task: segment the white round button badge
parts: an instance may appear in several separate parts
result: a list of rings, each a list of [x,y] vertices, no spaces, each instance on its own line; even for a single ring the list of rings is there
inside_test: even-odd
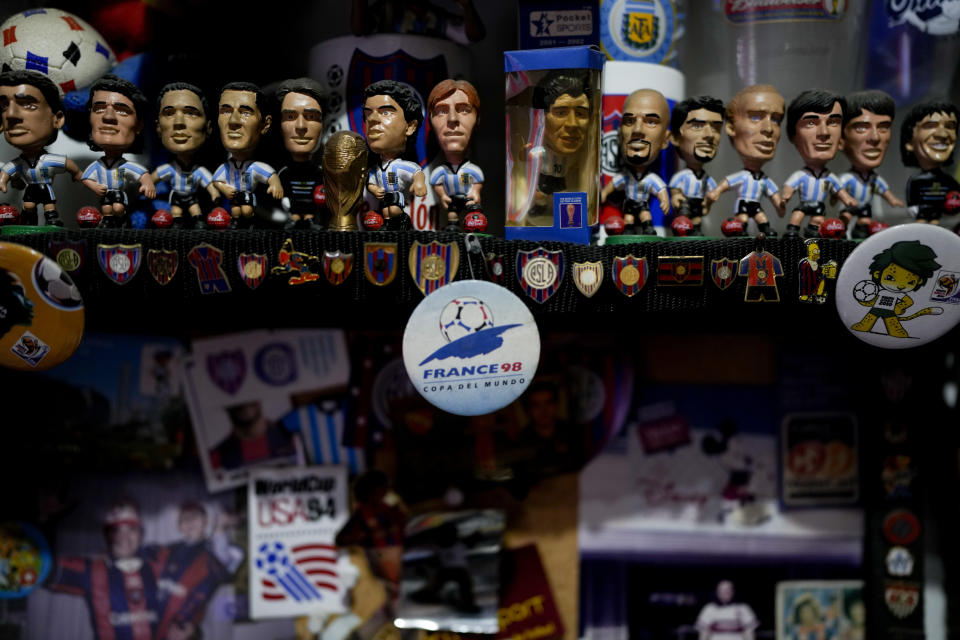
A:
[[[951,330],[960,320],[960,236],[936,225],[912,223],[886,229],[864,240],[844,262],[837,279],[836,302],[841,319],[851,334],[872,345],[889,349],[911,348],[933,341]]]
[[[409,378],[419,393],[434,406],[453,414],[467,416],[487,414],[507,406],[521,395],[531,382],[539,363],[540,339],[536,322],[526,305],[515,295],[503,287],[486,281],[466,280],[445,285],[427,296],[416,308],[408,320],[403,336],[403,359]]]

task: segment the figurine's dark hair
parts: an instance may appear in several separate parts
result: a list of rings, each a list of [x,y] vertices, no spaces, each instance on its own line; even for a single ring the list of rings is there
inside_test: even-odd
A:
[[[248,82],[240,81],[235,82],[231,82],[223,86],[220,91],[220,96],[227,91],[249,92],[255,94],[255,103],[258,110],[260,111],[261,117],[270,114],[268,98],[258,85]],[[218,109],[219,107],[219,97],[218,99]]]
[[[157,97],[156,106],[156,113],[158,117],[161,109],[162,100],[165,94],[174,91],[188,91],[193,93],[197,96],[201,103],[202,109],[205,115],[209,118],[210,113],[208,101],[200,88],[192,84],[184,82],[173,82],[167,84],[161,88]]]
[[[933,250],[917,240],[896,242],[887,249],[874,256],[869,268],[872,280],[876,283],[880,284],[879,278],[873,276],[874,272],[881,272],[891,264],[895,264],[900,267],[908,270],[919,277],[919,282],[914,289],[919,289],[942,265],[935,260],[937,256]]]
[[[11,70],[0,74],[0,86],[17,86],[23,84],[28,84],[39,90],[54,114],[65,112],[60,88],[48,77],[38,72],[30,70]],[[45,142],[47,146],[56,140],[59,131],[55,129],[50,138]]]
[[[279,109],[285,96],[290,93],[299,93],[310,97],[317,101],[322,113],[326,113],[326,98],[321,84],[313,79],[306,77],[291,79],[283,81],[278,87],[275,92],[274,97],[277,109]]]
[[[725,114],[723,102],[720,100],[711,96],[703,95],[688,98],[677,103],[673,108],[670,121],[670,130],[673,135],[679,135],[680,128],[685,122],[690,112],[701,109],[705,109],[711,112],[720,114],[722,120]]]
[[[94,92],[103,91],[119,93],[129,99],[133,104],[137,121],[143,123],[145,119],[149,105],[146,97],[137,85],[127,80],[111,74],[106,74],[96,81],[89,89],[89,96],[86,105],[87,112],[92,111]],[[143,149],[143,129],[137,134],[133,143],[127,151],[131,153],[140,153]],[[103,150],[89,137],[88,142],[89,148],[95,151]]]
[[[0,267],[0,309],[3,313],[0,317],[0,337],[4,336],[14,325],[20,324],[27,325],[31,324],[32,313],[30,305],[32,304],[26,296],[24,288],[18,277],[13,272]]]
[[[906,145],[912,140],[915,127],[926,117],[935,113],[945,113],[960,119],[960,110],[954,105],[946,101],[936,100],[918,103],[908,112],[901,126],[901,138],[900,143],[901,159],[904,166],[911,167],[919,166],[914,153],[906,149]],[[948,165],[953,163],[953,151],[944,164]]]
[[[895,102],[887,93],[877,90],[865,90],[849,94],[845,97],[847,105],[843,121],[843,127],[860,115],[863,110],[868,111],[877,115],[887,116],[893,119],[895,115]]]
[[[829,114],[832,110],[835,103],[840,103],[842,117],[846,118],[847,106],[845,98],[837,93],[820,89],[810,89],[802,92],[790,102],[787,108],[786,119],[788,140],[792,140],[796,132],[796,127],[803,115],[810,112],[821,114]]]
[[[418,129],[423,120],[423,105],[416,91],[410,85],[394,80],[380,80],[366,87],[363,93],[364,103],[368,98],[379,95],[385,95],[390,97],[399,105],[403,112],[406,122],[416,121]]]
[[[585,94],[592,104],[589,72],[584,71],[564,70],[551,70],[536,85],[532,100],[532,107],[547,110],[556,99],[565,94],[575,98]]]

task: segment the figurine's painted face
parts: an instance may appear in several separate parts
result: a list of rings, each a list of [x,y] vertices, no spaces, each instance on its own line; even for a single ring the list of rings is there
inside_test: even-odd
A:
[[[689,111],[686,119],[680,127],[677,137],[671,134],[671,140],[680,156],[688,166],[692,164],[699,165],[710,161],[716,156],[722,132],[723,120],[722,115],[704,108]]]
[[[159,113],[157,117],[157,132],[164,147],[173,154],[191,154],[203,145],[211,131],[212,126],[207,117],[200,98],[191,90],[172,90],[162,95]]]
[[[882,288],[893,292],[912,291],[917,287],[920,280],[916,274],[904,268],[892,263],[882,270],[873,272],[873,278]]]
[[[669,129],[669,105],[661,93],[651,90],[639,90],[629,95],[623,106],[623,114],[618,134],[620,142],[622,158],[630,165],[639,168],[644,167],[655,161],[659,153],[667,146]]]
[[[590,119],[589,100],[585,93],[573,98],[568,94],[562,94],[550,106],[546,113],[544,131],[544,142],[546,147],[561,155],[570,155],[577,152],[583,144]]]
[[[228,90],[221,93],[218,112],[218,124],[220,131],[221,141],[225,149],[231,152],[251,152],[258,146],[261,136],[266,134],[271,124],[271,115],[262,115],[256,103],[256,95],[253,91],[233,90]]]
[[[386,95],[375,95],[366,99],[363,108],[363,113],[366,130],[366,136],[370,149],[384,157],[391,158],[400,156],[406,147],[407,138],[415,133],[418,123],[415,119],[407,123],[401,107],[394,99]]]
[[[938,168],[948,161],[956,145],[958,129],[958,121],[955,115],[942,112],[937,112],[924,117],[914,128],[912,140],[904,145],[906,149],[914,154],[920,167],[925,170]]]
[[[93,93],[91,104],[90,120],[91,126],[91,138],[93,142],[107,152],[122,152],[132,145],[143,126],[137,113],[132,100],[121,93],[102,90],[98,90]]]
[[[835,102],[829,113],[805,112],[800,118],[796,125],[795,133],[792,140],[806,166],[817,169],[821,168],[834,158],[837,152],[842,132],[843,111],[839,102]]]
[[[43,148],[54,132],[64,125],[64,112],[54,113],[40,90],[28,83],[14,86],[0,86],[0,113],[2,113],[2,129],[7,142],[23,151]]]
[[[436,102],[430,115],[431,126],[434,130],[439,144],[444,153],[448,155],[461,155],[465,153],[470,141],[477,119],[477,112],[464,91],[458,89],[442,100]]]
[[[780,136],[785,107],[784,99],[778,93],[771,91],[758,91],[743,95],[733,118],[727,120],[725,129],[742,161],[747,168],[757,171],[768,161],[774,157]]]
[[[716,589],[716,593],[718,601],[725,604],[729,603],[733,600],[734,594],[734,587],[733,583],[727,580],[719,582]]]
[[[854,169],[863,172],[875,169],[881,165],[892,137],[892,117],[885,115],[879,115],[863,109],[860,114],[849,121],[844,129],[841,148],[848,157]]]
[[[111,526],[107,532],[108,544],[111,554],[114,559],[121,559],[134,557],[139,549],[140,545],[142,532],[140,526],[136,524],[123,522]]]
[[[202,513],[196,510],[191,509],[182,512],[179,518],[178,525],[178,529],[184,541],[191,544],[197,543],[204,540],[207,522],[206,516]]]
[[[319,145],[323,128],[323,115],[321,105],[311,96],[295,92],[288,92],[283,98],[281,105],[281,117],[280,126],[285,148],[296,161],[306,161]]]

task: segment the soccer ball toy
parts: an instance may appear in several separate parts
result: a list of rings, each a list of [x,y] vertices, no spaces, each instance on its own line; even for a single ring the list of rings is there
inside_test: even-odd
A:
[[[117,62],[115,54],[100,34],[84,20],[68,12],[51,8],[28,9],[12,15],[0,26],[4,44],[0,50],[0,71],[15,70],[33,70],[48,76],[65,93],[86,87],[111,70]]]

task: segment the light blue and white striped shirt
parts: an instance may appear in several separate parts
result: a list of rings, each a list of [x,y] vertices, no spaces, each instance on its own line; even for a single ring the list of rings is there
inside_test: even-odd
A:
[[[384,189],[386,193],[399,192],[406,193],[412,184],[415,174],[422,169],[414,162],[398,159],[394,159],[376,168],[370,170],[368,184],[372,183]]]
[[[827,195],[840,190],[840,183],[836,176],[827,169],[823,169],[819,175],[814,174],[812,170],[806,167],[794,172],[785,183],[784,187],[790,187],[796,190],[799,194],[801,202],[824,202]]]
[[[678,189],[687,198],[703,199],[707,191],[714,189],[717,185],[716,181],[704,172],[699,178],[693,170],[688,168],[674,174],[671,179],[669,185],[669,189]]]
[[[889,189],[888,183],[884,179],[871,170],[865,183],[860,174],[851,169],[851,171],[843,174],[840,178],[841,187],[845,190],[857,201],[860,206],[867,204],[870,202],[874,194],[885,194]]]
[[[745,169],[725,177],[731,188],[736,187],[739,191],[739,200],[746,201],[758,202],[762,196],[766,195],[768,197],[778,193],[778,189],[775,183],[771,179],[761,172],[755,175],[749,170]]]
[[[446,163],[440,165],[432,171],[430,179],[431,186],[441,185],[448,196],[466,196],[474,183],[484,183],[484,176],[481,169],[470,161],[465,161],[455,168]]]
[[[57,154],[46,153],[39,156],[36,162],[32,164],[26,159],[22,155],[3,165],[0,169],[11,177],[20,176],[27,185],[45,184],[51,184],[55,175],[66,171],[66,156]]]
[[[192,195],[201,187],[205,188],[210,185],[213,179],[208,169],[195,164],[191,169],[184,170],[178,162],[160,165],[156,170],[158,181],[170,181],[172,192],[182,195]]]
[[[106,186],[108,190],[123,190],[127,182],[127,176],[137,180],[147,172],[146,168],[136,163],[124,160],[122,156],[117,158],[112,162],[107,161],[106,156],[103,156],[87,167],[82,176],[82,180],[92,179],[102,185]]]
[[[218,167],[212,178],[216,182],[224,182],[240,192],[253,192],[255,182],[266,183],[276,173],[272,167],[266,163],[250,160],[237,163],[230,159],[228,161]]]
[[[640,203],[647,203],[651,194],[655,195],[662,190],[667,188],[666,184],[656,173],[647,173],[639,181],[632,171],[624,171],[614,176],[612,181],[615,188],[624,190],[627,199]]]

